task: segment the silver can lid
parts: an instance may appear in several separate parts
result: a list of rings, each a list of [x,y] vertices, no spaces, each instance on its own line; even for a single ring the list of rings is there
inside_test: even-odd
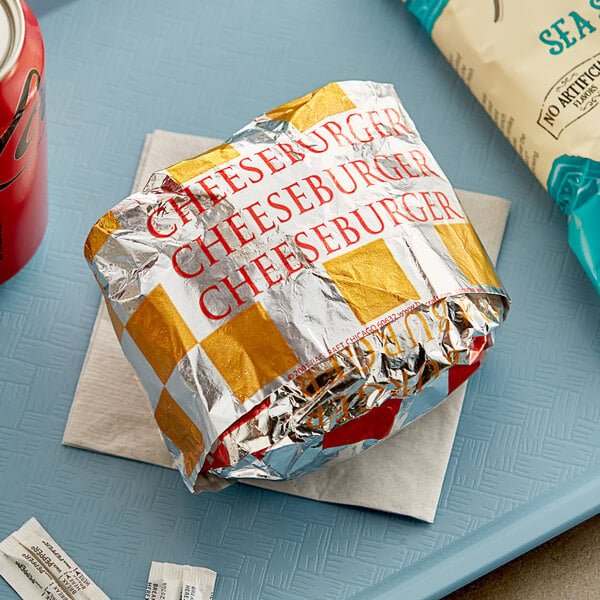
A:
[[[4,78],[13,67],[20,55],[24,40],[25,26],[23,11],[19,0],[0,0],[0,81]]]

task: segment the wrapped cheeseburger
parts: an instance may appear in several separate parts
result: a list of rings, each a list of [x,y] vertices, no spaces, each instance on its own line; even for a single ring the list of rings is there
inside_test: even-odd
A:
[[[347,459],[392,434],[438,404],[477,368],[507,312],[510,302],[448,181],[421,139],[390,84],[354,81],[330,84],[254,119],[222,145],[152,175],[144,190],[123,200],[94,225],[85,244],[85,255],[101,288],[119,341],[147,391],[158,424],[190,490],[214,489],[216,481],[243,478],[282,480],[303,476],[334,460]]]

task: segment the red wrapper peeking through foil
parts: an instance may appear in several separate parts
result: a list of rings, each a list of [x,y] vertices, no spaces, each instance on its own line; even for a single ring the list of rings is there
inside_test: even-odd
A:
[[[476,369],[493,341],[493,331],[504,319],[510,302],[447,179],[423,142],[390,85],[367,82],[333,83],[256,118],[219,147],[154,174],[143,191],[126,198],[98,221],[86,240],[85,255],[103,292],[122,348],[137,372],[151,400],[157,422],[190,490],[212,487],[215,480],[245,478],[290,479],[309,473],[334,460],[344,460],[377,443],[438,404]]]

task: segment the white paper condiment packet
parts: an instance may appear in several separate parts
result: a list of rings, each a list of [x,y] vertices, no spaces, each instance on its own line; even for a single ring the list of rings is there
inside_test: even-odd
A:
[[[251,485],[322,501],[365,507],[408,516],[433,523],[466,389],[464,383],[436,408],[367,452],[345,463],[332,465],[295,481],[283,482],[267,482],[247,481]],[[154,420],[150,404],[136,379],[133,369],[123,355],[102,301],[98,314],[63,438],[64,444],[170,467],[173,462]],[[134,192],[143,186],[152,172],[191,156],[199,154],[218,144],[219,140],[157,130],[147,136],[133,188]],[[497,258],[507,218],[510,203],[503,198],[457,190],[458,196],[493,262]]]
[[[35,518],[31,518],[23,526],[0,543],[0,574],[17,593],[25,600],[109,600],[108,596],[93,582],[44,529]]]
[[[202,567],[169,563],[152,562],[146,591],[145,600],[212,600],[216,577],[216,573],[209,569]]]

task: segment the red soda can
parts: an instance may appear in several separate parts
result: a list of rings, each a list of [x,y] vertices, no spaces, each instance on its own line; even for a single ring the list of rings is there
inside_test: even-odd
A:
[[[28,6],[22,0],[0,0],[0,285],[14,275],[30,260],[41,243],[47,223],[48,212],[47,193],[47,150],[45,108],[45,61],[42,34],[36,19]]]

